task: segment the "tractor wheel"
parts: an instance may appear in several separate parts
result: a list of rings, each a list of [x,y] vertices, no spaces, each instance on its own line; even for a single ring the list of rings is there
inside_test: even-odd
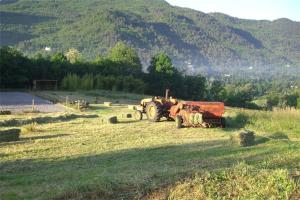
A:
[[[221,120],[221,128],[225,128],[226,126],[226,121],[224,117],[222,117]]]
[[[136,120],[140,120],[138,121],[142,120],[142,116],[143,118],[142,113],[142,112],[138,110],[134,112],[134,119]]]
[[[175,119],[176,127],[176,128],[180,129],[178,128],[182,128],[182,126],[183,120],[181,116],[177,115]]]
[[[149,102],[146,107],[146,113],[148,120],[154,122],[158,122],[162,116],[163,112],[161,105],[159,103],[152,101],[153,102]]]

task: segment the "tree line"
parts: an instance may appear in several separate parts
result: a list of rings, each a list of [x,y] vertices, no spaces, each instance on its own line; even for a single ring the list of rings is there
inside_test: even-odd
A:
[[[152,57],[151,61],[145,73],[142,69],[142,65],[138,56],[135,50],[124,43],[120,42],[110,49],[106,55],[100,55],[93,61],[86,61],[78,50],[71,48],[67,53],[56,53],[52,55],[45,56],[38,54],[32,57],[26,57],[19,51],[10,47],[1,47],[0,52],[0,73],[1,71],[0,84],[0,88],[31,88],[33,80],[54,79],[58,80],[59,88],[65,90],[93,90],[98,89],[142,93],[150,95],[163,95],[166,88],[168,88],[172,91],[172,95],[182,99],[197,100],[222,101],[229,106],[244,107],[258,109],[271,109],[275,106],[284,107],[300,107],[300,89],[299,91],[300,82],[288,80],[263,80],[254,82],[250,80],[236,80],[230,83],[220,80],[212,80],[208,77],[199,76],[188,76],[179,72],[173,65],[171,59],[164,53],[160,53]]]
[[[93,61],[85,61],[83,57],[78,50],[71,48],[67,53],[56,53],[50,56],[39,54],[32,57],[26,57],[19,50],[9,47],[1,47],[0,52],[0,67],[1,77],[0,82],[1,88],[31,88],[33,80],[58,80],[60,88],[66,90],[85,90],[100,89],[142,93],[157,95],[163,95],[166,88],[171,89],[173,95],[182,98],[200,99],[204,98],[206,89],[206,79],[201,76],[185,76],[177,71],[173,65],[171,60],[164,52],[153,56],[147,73],[143,71],[141,62],[135,50],[122,42],[119,42],[108,51],[107,55],[100,55]]]

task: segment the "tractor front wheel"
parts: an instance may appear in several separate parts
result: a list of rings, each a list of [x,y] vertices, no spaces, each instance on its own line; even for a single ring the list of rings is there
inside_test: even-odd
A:
[[[142,116],[143,118],[142,113],[142,112],[138,110],[134,112],[134,119],[139,121],[142,120]]]
[[[176,128],[180,129],[178,128],[182,128],[183,124],[182,126],[183,121],[182,117],[178,115],[177,115],[175,119],[176,127]]]
[[[161,105],[159,103],[152,101],[153,102],[149,102],[146,107],[146,113],[148,120],[154,122],[158,122],[162,116],[163,112]]]

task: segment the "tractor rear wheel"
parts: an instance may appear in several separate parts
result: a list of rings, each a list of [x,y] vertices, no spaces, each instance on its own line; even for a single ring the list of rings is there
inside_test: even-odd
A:
[[[183,120],[181,116],[177,115],[175,119],[176,127],[176,128],[180,129],[178,128],[182,128],[182,126]]]
[[[158,122],[162,116],[163,112],[162,107],[159,103],[152,101],[153,102],[149,102],[146,107],[146,113],[148,120],[154,122]]]

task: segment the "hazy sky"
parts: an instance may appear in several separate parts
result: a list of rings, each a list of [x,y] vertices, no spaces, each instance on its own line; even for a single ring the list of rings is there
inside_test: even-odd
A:
[[[265,19],[272,20],[280,18],[288,18],[293,20],[300,21],[300,0],[167,0],[170,4],[182,7],[186,7],[205,12],[221,12],[235,17],[249,19]]]

